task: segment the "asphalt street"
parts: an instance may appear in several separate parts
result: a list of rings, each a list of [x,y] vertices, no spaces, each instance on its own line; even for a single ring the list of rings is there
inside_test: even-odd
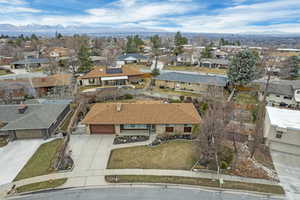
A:
[[[253,194],[248,194],[243,192],[239,193],[235,192],[234,193],[228,192],[222,192],[210,190],[190,189],[179,188],[149,187],[123,187],[119,188],[113,187],[115,188],[106,188],[84,189],[75,189],[63,190],[48,192],[37,193],[32,195],[14,198],[10,198],[8,199],[31,200],[281,200],[284,198],[276,197],[261,196]]]

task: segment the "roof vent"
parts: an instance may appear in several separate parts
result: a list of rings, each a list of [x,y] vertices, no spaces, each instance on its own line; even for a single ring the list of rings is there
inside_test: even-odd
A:
[[[28,106],[25,104],[20,104],[18,108],[18,112],[21,114],[25,113],[26,109],[27,111]]]
[[[120,112],[122,108],[122,104],[119,103],[115,106],[117,106],[117,112]]]

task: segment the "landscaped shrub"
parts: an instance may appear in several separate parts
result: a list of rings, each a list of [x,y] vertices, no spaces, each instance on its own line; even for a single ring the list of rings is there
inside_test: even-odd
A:
[[[220,168],[223,169],[227,169],[228,167],[228,163],[225,161],[221,161]]]
[[[227,163],[229,166],[232,163],[234,155],[233,151],[229,148],[224,146],[221,152],[220,153],[219,157],[221,162],[223,161]]]
[[[168,102],[173,103],[181,103],[181,100],[173,99],[172,99]]]
[[[133,99],[133,95],[129,94],[125,94],[124,97],[124,99]]]

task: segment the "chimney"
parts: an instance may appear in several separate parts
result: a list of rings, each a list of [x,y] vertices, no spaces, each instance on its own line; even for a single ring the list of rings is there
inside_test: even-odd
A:
[[[119,102],[116,106],[117,108],[117,112],[120,112],[122,108],[122,104],[120,103]]]
[[[19,115],[20,114],[26,113],[24,112],[27,110],[28,106],[25,104],[20,104],[18,108]]]

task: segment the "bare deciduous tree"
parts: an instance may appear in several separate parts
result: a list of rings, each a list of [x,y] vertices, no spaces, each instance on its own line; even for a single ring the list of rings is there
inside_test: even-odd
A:
[[[224,99],[222,94],[216,94],[216,88],[212,88],[209,93],[208,99],[207,100],[208,104],[208,108],[202,120],[199,137],[198,138],[198,148],[200,155],[200,160],[204,163],[209,164],[209,168],[216,170],[220,169],[220,160],[219,156],[223,148],[223,142],[225,138],[226,128],[229,123],[231,119],[232,109],[232,104]]]

